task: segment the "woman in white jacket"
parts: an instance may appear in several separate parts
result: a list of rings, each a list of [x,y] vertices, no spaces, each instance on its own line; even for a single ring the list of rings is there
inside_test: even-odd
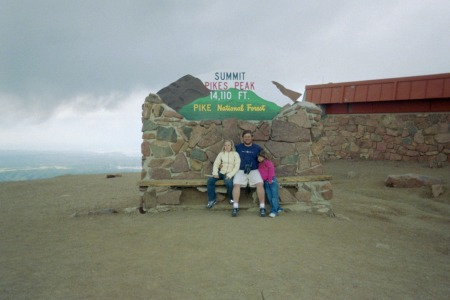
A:
[[[215,189],[215,183],[219,180],[224,180],[227,191],[227,195],[231,203],[233,202],[232,198],[233,182],[233,178],[239,169],[240,164],[241,160],[239,154],[235,150],[233,141],[229,140],[225,140],[222,151],[218,154],[214,162],[212,176],[208,180],[207,185],[207,189],[208,199],[207,208],[211,208],[215,205],[217,201]]]

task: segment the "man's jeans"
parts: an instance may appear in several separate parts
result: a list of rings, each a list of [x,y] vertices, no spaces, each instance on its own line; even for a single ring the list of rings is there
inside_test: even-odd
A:
[[[278,183],[275,177],[273,177],[273,181],[271,185],[266,181],[264,181],[264,187],[266,196],[270,204],[271,208],[271,213],[273,213],[278,214],[279,206],[279,198],[278,187]]]
[[[213,201],[217,200],[216,197],[215,185],[216,181],[221,180],[223,179],[227,190],[227,195],[230,201],[232,199],[233,181],[233,179],[226,179],[226,175],[223,174],[219,172],[219,178],[209,177],[208,181],[207,182],[207,187],[208,201]]]

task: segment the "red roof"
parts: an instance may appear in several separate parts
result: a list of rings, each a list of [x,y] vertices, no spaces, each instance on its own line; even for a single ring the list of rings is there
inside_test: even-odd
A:
[[[372,102],[400,101],[409,100],[436,99],[448,98],[450,101],[450,73],[408,77],[371,80],[313,85],[307,85],[305,88],[305,100],[317,104],[357,103]]]

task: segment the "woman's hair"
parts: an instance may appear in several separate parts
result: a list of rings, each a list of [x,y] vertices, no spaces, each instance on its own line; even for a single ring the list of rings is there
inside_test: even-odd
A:
[[[231,140],[224,140],[223,147],[222,145],[222,149],[223,153],[225,151],[224,149],[225,143],[229,142],[231,144],[231,148],[230,152],[234,152],[236,151],[235,149],[234,142]]]

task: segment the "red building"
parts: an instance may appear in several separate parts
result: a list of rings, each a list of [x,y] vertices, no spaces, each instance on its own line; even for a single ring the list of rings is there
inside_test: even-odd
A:
[[[408,77],[360,81],[311,85],[305,86],[305,100],[321,106],[326,114],[359,114],[382,113],[404,113],[427,112],[450,112],[450,73]]]

